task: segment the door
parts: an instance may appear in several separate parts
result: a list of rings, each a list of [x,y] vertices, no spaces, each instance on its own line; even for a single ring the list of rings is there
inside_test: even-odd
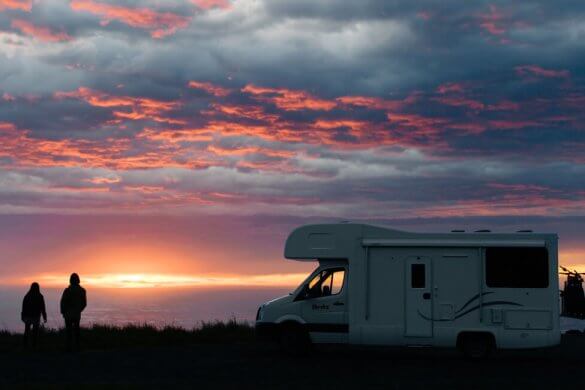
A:
[[[432,299],[431,288],[432,284],[431,261],[429,257],[419,256],[415,256],[406,258],[406,281],[405,285],[406,289],[405,296],[405,335],[411,337],[431,337],[433,329],[432,314]]]
[[[307,285],[305,294],[301,298],[302,302],[301,309],[303,318],[310,333],[312,340],[319,343],[343,343],[347,342],[348,331],[347,312],[347,292],[346,269],[343,267],[325,268],[312,278]]]

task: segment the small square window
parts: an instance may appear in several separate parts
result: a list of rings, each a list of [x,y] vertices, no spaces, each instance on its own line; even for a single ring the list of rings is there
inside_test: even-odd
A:
[[[414,288],[425,288],[426,282],[425,267],[426,269],[425,264],[411,264],[411,287]]]

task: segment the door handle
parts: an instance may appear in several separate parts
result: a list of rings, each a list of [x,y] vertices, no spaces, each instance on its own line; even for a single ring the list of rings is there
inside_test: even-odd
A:
[[[336,306],[343,306],[344,304],[343,302],[337,301],[338,302],[334,302],[333,305]]]
[[[430,292],[426,292],[424,293],[423,294],[423,299],[428,300],[431,298],[431,294]]]

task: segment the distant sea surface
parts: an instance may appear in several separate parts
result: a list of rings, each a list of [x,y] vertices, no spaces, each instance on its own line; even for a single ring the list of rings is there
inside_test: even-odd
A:
[[[167,325],[179,326],[189,329],[200,325],[202,321],[227,320],[232,318],[253,322],[259,305],[271,299],[288,294],[293,288],[200,288],[184,289],[162,288],[160,289],[87,289],[88,305],[82,316],[82,325],[101,324],[122,325],[131,324],[147,324],[161,327]],[[12,288],[0,287],[0,329],[21,332],[23,327],[20,317],[22,299],[27,290],[26,288]],[[63,321],[59,311],[59,302],[62,289],[42,289],[46,304],[48,317],[47,327],[58,328],[63,326]]]

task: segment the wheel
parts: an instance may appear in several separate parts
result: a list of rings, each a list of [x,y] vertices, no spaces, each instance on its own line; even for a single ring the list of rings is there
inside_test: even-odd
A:
[[[482,334],[468,334],[461,336],[460,344],[460,348],[463,353],[466,357],[474,360],[478,360],[486,358],[494,351],[495,347],[492,335]]]
[[[303,355],[309,352],[311,345],[310,338],[307,331],[299,324],[283,324],[280,331],[280,335],[279,339],[281,348],[286,354],[295,356]]]

